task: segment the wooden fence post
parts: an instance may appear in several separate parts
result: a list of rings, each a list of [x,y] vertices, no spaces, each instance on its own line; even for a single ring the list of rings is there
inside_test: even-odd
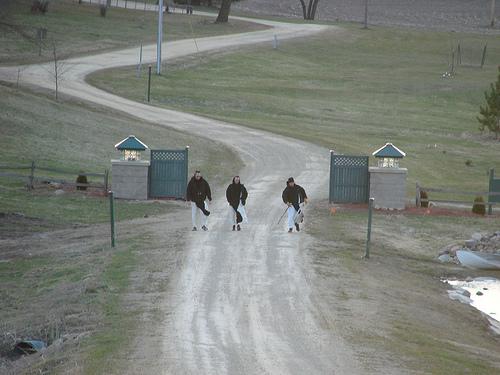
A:
[[[481,63],[481,68],[483,68],[485,62],[486,56],[487,47],[487,43],[486,43],[483,50],[482,54]]]
[[[28,187],[30,191],[31,190],[34,188],[34,183],[35,165],[35,161],[32,161],[31,166],[31,170],[29,179],[29,183]]]
[[[109,170],[107,169],[105,169],[104,176],[104,190],[106,194],[108,193],[109,179]]]
[[[420,207],[421,207],[421,200],[420,187],[418,181],[416,183],[416,204],[417,208]]]

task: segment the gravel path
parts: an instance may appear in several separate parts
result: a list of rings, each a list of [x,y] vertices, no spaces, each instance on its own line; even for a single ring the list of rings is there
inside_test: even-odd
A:
[[[308,191],[313,200],[327,197],[328,164],[329,156],[328,150],[306,143],[191,115],[134,102],[102,91],[85,83],[85,77],[96,70],[136,64],[138,49],[130,49],[68,60],[63,63],[68,69],[60,86],[61,93],[127,113],[144,120],[218,140],[236,149],[246,164],[244,170],[238,172],[249,189],[248,210],[251,223],[241,232],[230,232],[227,220],[228,207],[222,191],[216,192],[208,232],[190,232],[186,227],[187,245],[186,262],[180,270],[170,298],[164,302],[171,312],[166,319],[162,355],[155,355],[158,348],[154,347],[155,358],[165,373],[174,374],[351,374],[364,373],[358,367],[354,353],[334,330],[324,330],[318,318],[334,321],[333,312],[321,309],[311,301],[320,296],[309,285],[307,275],[313,272],[303,254],[312,242],[305,232],[288,234],[283,226],[276,223],[284,208],[280,198],[287,177],[293,175]],[[285,24],[265,22],[274,29],[243,34],[197,39],[198,48],[202,51],[226,49],[244,45],[264,42],[270,45],[275,34],[281,39],[306,36],[323,31],[326,26]],[[53,89],[50,64],[23,67],[21,83]],[[195,53],[195,46],[191,39],[163,44],[164,60]],[[0,68],[0,80],[16,81],[18,67]],[[144,61],[154,61],[155,46],[146,46],[143,52]],[[159,234],[169,242],[168,229]]]
[[[495,30],[488,29],[490,18],[490,8],[491,0],[369,0],[369,23],[379,25],[393,25],[453,31],[469,31],[491,33],[500,33],[500,5],[497,0],[496,12],[497,26]],[[364,21],[364,0],[320,0],[318,7],[317,20],[336,20],[360,22]],[[235,10],[247,11],[264,15],[272,15],[302,17],[302,11],[299,0],[243,0],[233,4]]]

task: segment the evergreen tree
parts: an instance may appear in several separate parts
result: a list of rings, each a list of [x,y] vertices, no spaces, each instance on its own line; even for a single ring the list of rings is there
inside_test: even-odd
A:
[[[480,124],[479,129],[482,131],[486,129],[494,133],[497,140],[500,132],[500,65],[498,68],[498,77],[496,83],[490,85],[491,91],[485,93],[486,106],[480,106],[480,113],[481,117],[477,117]]]

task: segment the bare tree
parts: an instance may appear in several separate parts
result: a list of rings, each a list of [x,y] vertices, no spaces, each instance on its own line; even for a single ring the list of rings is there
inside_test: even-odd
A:
[[[308,0],[308,4],[306,4],[306,0],[299,0],[301,4],[303,12],[303,18],[306,20],[314,20],[315,18],[316,13],[319,0]]]
[[[51,69],[50,72],[54,80],[55,86],[55,97],[58,101],[59,87],[65,73],[69,70],[69,66],[64,62],[60,60],[58,54],[57,43],[55,39],[51,43],[52,49],[54,67],[53,72]]]
[[[232,0],[222,0],[217,19],[216,18],[216,23],[227,23],[230,11]]]

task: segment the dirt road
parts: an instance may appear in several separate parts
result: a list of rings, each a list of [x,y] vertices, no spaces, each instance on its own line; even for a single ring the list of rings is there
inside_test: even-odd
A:
[[[301,255],[312,242],[306,233],[286,233],[284,226],[276,223],[284,207],[280,197],[287,177],[294,176],[297,182],[305,187],[312,199],[325,198],[327,193],[328,165],[329,155],[328,150],[287,138],[130,101],[94,88],[85,82],[86,75],[97,70],[135,64],[138,56],[137,48],[98,55],[71,59],[63,63],[69,68],[60,84],[61,93],[119,110],[148,121],[221,141],[236,149],[245,163],[245,170],[233,172],[241,176],[249,191],[248,211],[251,222],[242,232],[231,232],[228,220],[228,207],[222,191],[216,191],[209,223],[210,232],[191,232],[186,227],[187,245],[187,259],[174,284],[172,295],[164,302],[171,313],[165,319],[162,354],[153,353],[156,367],[169,374],[347,374],[366,373],[359,369],[353,353],[334,330],[322,329],[321,320],[331,315],[331,311],[321,311],[312,301],[315,295],[308,282],[309,266]],[[323,31],[325,27],[317,25],[300,25],[265,22],[274,29],[250,33],[201,39],[196,42],[201,51],[222,50],[248,44],[265,42],[271,44],[275,33],[281,39],[305,36]],[[23,67],[21,83],[52,89],[54,84],[51,74],[52,64]],[[165,43],[163,47],[164,60],[196,53],[195,46],[192,40]],[[0,80],[16,81],[17,68],[0,68]],[[143,53],[144,61],[154,61],[155,46],[146,46]],[[168,231],[158,234],[168,241]],[[185,215],[191,215],[186,208]]]

